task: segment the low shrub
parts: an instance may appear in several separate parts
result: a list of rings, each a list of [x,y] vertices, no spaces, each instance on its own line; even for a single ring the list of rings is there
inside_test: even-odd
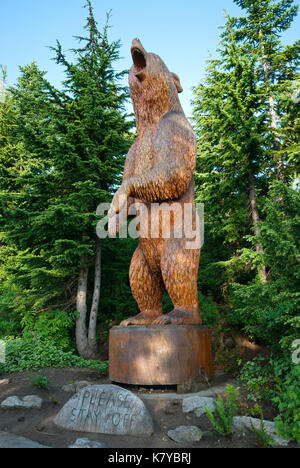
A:
[[[24,313],[21,323],[23,328],[23,336],[25,337],[29,334],[35,334],[44,341],[48,341],[54,344],[59,348],[64,350],[68,350],[72,348],[72,334],[75,327],[75,320],[78,312],[68,313],[64,310],[56,309],[39,313],[35,312],[28,312]]]
[[[47,377],[40,375],[36,376],[31,376],[30,379],[30,383],[34,386],[40,389],[47,390],[49,390],[50,381]]]
[[[279,435],[288,438],[293,438],[300,444],[300,365],[292,362],[290,355],[286,354],[276,355],[269,357],[271,358],[258,357],[246,363],[241,371],[240,376],[248,391],[248,398],[255,400],[269,400],[277,408],[279,413],[275,420],[276,429]]]
[[[94,369],[103,373],[107,372],[108,365],[107,361],[87,361],[75,354],[75,351],[65,351],[59,348],[52,342],[35,337],[26,336],[26,338],[7,339],[6,346],[6,362],[3,364],[0,363],[0,374],[6,374],[28,370],[37,370],[52,367],[65,367],[88,368]]]
[[[287,438],[294,438],[300,445],[300,365],[294,365],[292,370],[285,378],[281,385],[279,385],[278,390],[272,400],[279,410],[279,414],[275,419],[275,426],[278,433]]]

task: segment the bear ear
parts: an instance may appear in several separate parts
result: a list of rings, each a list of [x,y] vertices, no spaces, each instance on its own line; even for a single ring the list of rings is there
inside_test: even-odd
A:
[[[181,87],[179,76],[174,73],[172,73],[173,79],[177,89],[178,93],[181,93],[183,90],[182,85]]]

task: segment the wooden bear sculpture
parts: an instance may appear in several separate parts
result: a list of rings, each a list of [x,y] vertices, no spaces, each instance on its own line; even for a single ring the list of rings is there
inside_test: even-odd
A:
[[[130,91],[136,118],[138,137],[127,154],[122,185],[114,196],[109,212],[109,229],[111,233],[113,222],[118,223],[119,214],[124,207],[128,210],[132,204],[138,202],[143,205],[145,217],[152,214],[160,205],[179,208],[190,205],[192,212],[192,224],[195,228],[197,217],[195,209],[193,172],[196,164],[196,140],[195,135],[183,112],[178,96],[182,90],[178,76],[170,72],[158,55],[146,52],[139,40],[134,38],[131,49],[133,63],[129,76]],[[170,236],[165,237],[161,234],[163,222],[161,215],[158,219],[159,236],[153,237],[150,232],[139,235],[139,244],[132,258],[129,275],[132,292],[140,310],[139,314],[123,321],[120,325],[200,324],[201,320],[199,313],[197,286],[197,278],[200,255],[200,245],[196,248],[187,248],[187,237],[183,231],[180,237],[174,233],[179,233],[185,215],[170,216]],[[169,314],[162,314],[162,298],[166,288],[175,308]],[[153,223],[151,215],[147,218]]]

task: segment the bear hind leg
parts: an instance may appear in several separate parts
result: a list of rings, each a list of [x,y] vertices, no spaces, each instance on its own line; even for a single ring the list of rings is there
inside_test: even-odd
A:
[[[202,320],[199,313],[197,282],[197,278],[200,256],[200,250],[188,250],[183,247],[182,242],[172,241],[166,245],[162,255],[161,262],[162,276],[174,308],[170,313],[159,316],[153,321],[153,325],[179,324],[201,324]]]
[[[162,313],[162,298],[165,288],[160,272],[154,272],[151,270],[140,245],[139,244],[132,258],[129,273],[132,293],[139,307],[140,313],[121,322],[120,326],[137,325],[150,325],[156,317],[159,317]]]

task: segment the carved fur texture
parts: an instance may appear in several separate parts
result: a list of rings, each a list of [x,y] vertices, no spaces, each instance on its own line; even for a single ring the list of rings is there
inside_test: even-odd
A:
[[[152,208],[151,203],[159,204],[168,203],[172,209],[173,203],[178,203],[182,206],[186,203],[192,204],[194,226],[195,214],[193,173],[196,165],[196,140],[195,135],[183,112],[178,96],[182,90],[178,76],[170,72],[160,57],[152,53],[147,53],[138,39],[133,39],[131,51],[133,62],[129,76],[130,91],[136,117],[138,137],[129,151],[126,160],[122,185],[113,200],[109,216],[118,216],[118,202],[121,195],[127,197],[129,203],[136,202],[142,203],[150,216]],[[132,292],[140,311],[138,315],[123,321],[120,325],[145,325],[188,324],[201,323],[198,304],[197,278],[200,255],[200,249],[186,249],[186,237],[178,238],[173,234],[178,230],[178,224],[183,221],[173,216],[170,221],[171,237],[162,238],[162,220],[158,219],[159,227],[159,238],[153,238],[140,234],[139,244],[132,258],[129,275]],[[161,301],[166,288],[174,306],[173,312],[163,314]]]

